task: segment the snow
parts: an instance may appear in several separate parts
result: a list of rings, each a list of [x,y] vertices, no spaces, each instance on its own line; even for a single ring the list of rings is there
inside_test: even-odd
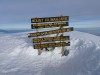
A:
[[[46,52],[44,50],[40,56],[38,56],[38,52],[37,49],[33,49],[33,45],[31,37],[29,40],[27,33],[29,33],[30,32],[25,32],[9,34],[0,34],[0,75],[100,75],[100,37],[90,34],[81,32],[73,31],[74,32],[70,32],[63,34],[66,35],[70,35],[71,39],[71,46],[70,46],[65,49],[68,49],[70,51],[68,56],[61,56],[61,47],[56,47],[54,51],[50,52]]]

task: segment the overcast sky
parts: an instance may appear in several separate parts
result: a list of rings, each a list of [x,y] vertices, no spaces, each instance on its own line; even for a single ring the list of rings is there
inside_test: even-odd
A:
[[[75,25],[77,27],[100,27],[100,0],[0,0],[0,29],[11,28],[30,28],[31,24],[31,18],[38,17],[48,17],[64,15],[65,16],[69,16],[70,18],[70,26],[74,26]]]

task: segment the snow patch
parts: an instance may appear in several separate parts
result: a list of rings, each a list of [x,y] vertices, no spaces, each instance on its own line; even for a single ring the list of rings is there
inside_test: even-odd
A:
[[[49,52],[43,51],[41,55],[39,57],[37,49],[33,49],[33,46],[32,39],[27,38],[27,33],[29,33],[30,32],[20,33],[19,33],[8,35],[7,34],[0,37],[1,40],[0,41],[0,75],[99,75],[100,73],[100,41],[100,37],[95,36],[90,34],[80,32],[76,32],[70,32],[63,35],[70,35],[71,37],[71,46],[67,47],[66,46],[66,50],[69,50],[69,54],[70,55],[61,57],[61,47],[56,47],[54,51]]]

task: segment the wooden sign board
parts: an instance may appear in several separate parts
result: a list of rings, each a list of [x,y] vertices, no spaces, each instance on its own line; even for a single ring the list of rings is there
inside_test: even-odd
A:
[[[43,32],[30,33],[29,34],[28,38],[29,37],[34,37],[46,35],[53,34],[61,33],[66,32],[73,31],[73,27],[68,27],[70,28],[64,28],[56,30],[47,31]]]
[[[31,28],[34,29],[35,29],[38,28],[36,29],[40,28],[44,28],[57,27],[64,26],[68,26],[68,22],[54,22],[56,23],[51,23],[39,24],[31,24]]]
[[[70,40],[70,37],[68,36],[60,36],[56,37],[51,37],[39,38],[35,38],[33,39],[33,43],[34,43],[47,42],[60,41]]]
[[[52,43],[40,44],[36,44],[34,45],[34,49],[40,49],[44,48],[55,47],[66,46],[70,46],[70,42],[66,43],[67,42],[60,42],[56,43]]]
[[[31,23],[36,23],[45,22],[49,22],[62,21],[68,21],[69,20],[69,16],[61,16],[59,17],[51,17],[39,18],[33,18],[31,19]]]

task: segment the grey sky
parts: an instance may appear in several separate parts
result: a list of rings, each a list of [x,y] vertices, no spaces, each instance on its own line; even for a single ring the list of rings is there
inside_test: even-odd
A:
[[[0,25],[3,24],[18,23],[31,22],[30,19],[34,17],[38,17],[55,16],[63,15],[70,16],[70,19],[73,20],[88,19],[99,18],[100,16],[100,0],[0,0]]]

